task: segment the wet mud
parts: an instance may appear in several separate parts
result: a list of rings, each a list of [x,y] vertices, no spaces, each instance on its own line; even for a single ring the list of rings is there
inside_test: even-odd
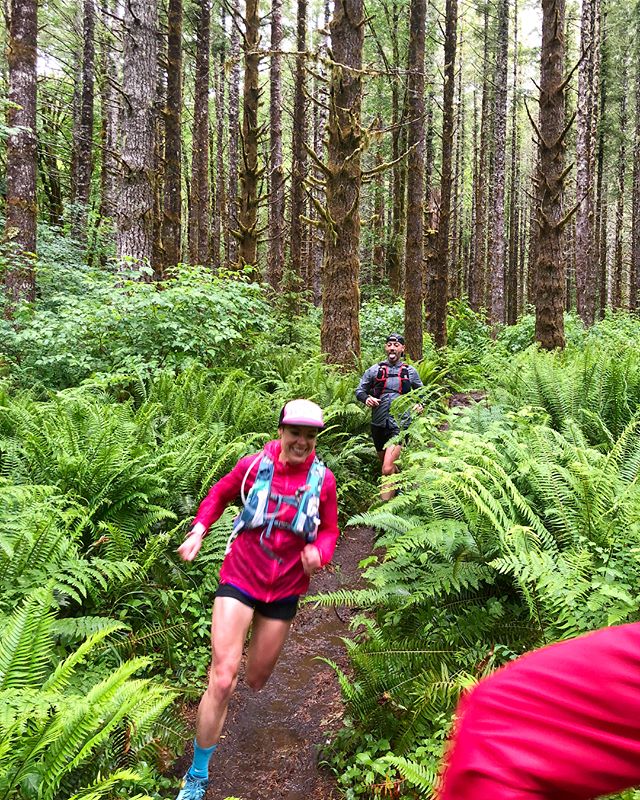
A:
[[[241,679],[231,704],[221,742],[211,762],[210,781],[205,800],[225,800],[230,797],[245,800],[336,800],[340,797],[331,773],[318,765],[318,753],[323,744],[342,725],[343,709],[338,683],[333,669],[317,657],[327,658],[348,670],[342,637],[352,636],[349,623],[354,613],[352,609],[319,607],[313,604],[306,604],[301,607],[280,660],[268,684],[259,692],[252,692]],[[341,536],[332,565],[313,578],[310,595],[362,585],[358,563],[373,551],[374,533],[366,529],[349,529]],[[191,761],[191,745],[175,766],[174,774],[183,775]],[[194,728],[197,704],[185,706],[184,715]]]

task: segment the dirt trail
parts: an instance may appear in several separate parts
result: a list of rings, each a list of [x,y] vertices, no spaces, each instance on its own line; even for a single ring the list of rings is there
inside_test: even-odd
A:
[[[284,651],[269,684],[260,692],[254,693],[240,680],[230,708],[221,743],[211,762],[211,781],[205,800],[224,800],[231,797],[247,800],[334,800],[339,796],[330,774],[317,768],[317,749],[340,725],[343,711],[339,688],[333,669],[314,658],[322,656],[347,666],[341,638],[350,635],[348,623],[353,613],[346,609],[320,608],[305,604],[298,613]],[[369,529],[349,529],[341,536],[332,565],[313,578],[310,594],[360,586],[359,561],[372,552],[374,535]],[[175,766],[175,774],[183,774],[191,763],[190,747]],[[196,705],[186,708],[186,717],[194,723]]]

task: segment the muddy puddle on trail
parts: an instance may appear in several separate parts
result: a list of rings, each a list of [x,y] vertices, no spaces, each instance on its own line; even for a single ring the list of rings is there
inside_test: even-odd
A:
[[[346,668],[347,662],[341,637],[350,636],[349,623],[352,613],[346,609],[322,608],[309,604],[301,606],[280,660],[267,686],[261,692],[251,692],[241,678],[231,703],[222,739],[211,763],[210,785],[204,800],[225,800],[230,797],[246,800],[337,800],[339,793],[329,772],[318,768],[318,750],[341,725],[343,710],[337,679],[332,669],[315,657],[325,657]],[[332,566],[312,579],[310,594],[333,591],[342,588],[355,588],[361,584],[358,562],[372,552],[374,534],[369,529],[349,529],[341,536]],[[190,745],[173,770],[176,775],[182,775],[191,763]],[[197,704],[185,706],[184,716],[194,729]]]

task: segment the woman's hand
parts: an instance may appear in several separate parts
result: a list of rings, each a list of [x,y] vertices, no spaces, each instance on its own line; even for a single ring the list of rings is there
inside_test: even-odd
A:
[[[204,530],[199,530],[193,529],[182,544],[178,547],[177,551],[183,561],[193,561],[197,555],[201,547],[204,536]]]
[[[305,574],[309,576],[313,575],[317,571],[322,568],[322,563],[320,553],[316,545],[311,543],[307,543],[301,552],[301,558]]]

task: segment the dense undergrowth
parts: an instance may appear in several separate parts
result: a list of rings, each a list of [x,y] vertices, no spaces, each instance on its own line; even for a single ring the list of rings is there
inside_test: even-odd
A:
[[[370,558],[365,572],[371,588],[321,598],[322,603],[348,603],[369,610],[356,623],[362,626],[354,642],[347,642],[354,673],[340,678],[349,713],[348,725],[326,754],[348,796],[431,797],[452,711],[460,692],[488,673],[527,650],[603,626],[640,619],[640,490],[637,483],[640,466],[640,356],[637,349],[640,322],[623,314],[606,319],[587,333],[569,317],[570,343],[564,353],[542,353],[527,345],[530,320],[526,318],[492,344],[483,336],[481,327],[464,326],[468,366],[478,370],[466,388],[486,392],[481,401],[428,414],[413,423],[398,482],[401,492],[388,504],[355,516],[351,523],[378,527],[384,556]]]
[[[239,458],[274,435],[280,406],[291,397],[308,396],[324,406],[328,423],[317,448],[337,477],[342,518],[377,526],[385,555],[366,562],[371,588],[321,600],[352,603],[365,610],[357,640],[348,644],[354,674],[340,676],[348,711],[347,727],[325,756],[348,797],[416,797],[430,794],[453,705],[460,689],[530,647],[599,626],[636,618],[640,520],[637,484],[640,359],[635,350],[640,324],[629,316],[610,317],[587,334],[573,317],[566,318],[569,344],[564,354],[542,354],[532,347],[533,323],[529,316],[492,341],[488,327],[462,303],[451,306],[448,349],[438,354],[428,345],[419,364],[426,412],[412,424],[402,461],[401,494],[386,506],[376,507],[377,461],[368,438],[368,415],[352,396],[359,374],[341,375],[325,366],[319,354],[319,311],[304,306],[294,322],[286,295],[273,302],[248,273],[239,280],[185,268],[160,290],[122,275],[87,269],[69,244],[44,236],[37,304],[20,310],[15,326],[0,322],[0,776],[0,797],[68,800],[108,797],[156,798],[171,793],[162,773],[185,737],[172,702],[177,693],[198,695],[207,664],[210,604],[233,510],[225,512],[194,564],[185,567],[174,553],[202,496]],[[401,306],[372,299],[362,307],[363,368],[380,357],[382,334],[402,326]],[[476,405],[448,410],[447,395],[474,390],[485,395]]]

